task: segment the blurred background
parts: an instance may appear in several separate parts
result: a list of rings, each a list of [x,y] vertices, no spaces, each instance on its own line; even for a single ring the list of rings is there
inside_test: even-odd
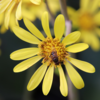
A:
[[[23,48],[33,46],[17,38],[11,30],[7,30],[3,35],[1,31],[0,37],[1,41],[0,46],[1,51],[0,60],[0,100],[52,100],[58,99],[56,100],[68,100],[68,97],[64,97],[60,94],[59,85],[59,77],[56,73],[54,76],[53,84],[50,93],[49,92],[48,96],[44,96],[42,92],[42,81],[41,83],[36,89],[30,92],[26,89],[28,82],[31,77],[37,68],[41,65],[41,61],[33,66],[27,70],[23,72],[19,73],[14,73],[13,70],[14,66],[18,64],[18,63],[22,61],[14,61],[10,59],[10,54],[14,51]],[[83,79],[85,83],[85,87],[83,89],[79,90],[75,89],[76,93],[78,97],[73,100],[99,100],[100,98],[100,45],[98,46],[99,50],[95,50],[91,47],[94,47],[90,45],[89,49],[86,50],[82,52],[75,54],[75,57],[78,59],[86,61],[94,65],[96,69],[96,72],[92,74],[86,73],[81,71],[77,69],[78,73],[79,72]],[[73,8],[74,10],[78,11],[80,8],[80,0],[67,0],[66,2],[68,6]],[[70,10],[68,11],[69,15],[69,19],[72,20],[72,31],[79,30],[81,28],[74,25],[73,25],[75,18],[73,20],[72,17],[73,16],[74,16]],[[36,18],[33,22],[39,30],[43,31],[39,17],[36,17]],[[55,17],[59,14],[61,13],[60,8],[59,6],[59,9],[55,10],[57,11],[52,13],[55,13]],[[27,30],[23,22],[23,20],[19,21],[20,26]],[[98,4],[96,7],[98,7],[98,11],[96,8],[96,12],[99,13],[100,13]],[[96,33],[96,36],[99,42],[100,38]],[[53,28],[52,23],[50,23],[51,30]],[[51,5],[51,9],[53,5]],[[87,24],[86,22],[85,26]],[[94,0],[89,0],[92,1]],[[41,10],[40,12],[42,13]],[[98,21],[100,22],[99,19]],[[88,35],[87,37],[89,38]],[[99,32],[98,34],[100,34]],[[88,12],[88,9],[87,10]],[[99,28],[99,25],[98,26]],[[84,26],[83,27],[84,29]]]

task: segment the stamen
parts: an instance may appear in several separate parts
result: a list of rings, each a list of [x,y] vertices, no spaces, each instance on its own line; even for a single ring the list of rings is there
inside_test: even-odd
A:
[[[69,56],[68,52],[66,51],[65,47],[61,42],[60,44],[60,40],[56,38],[53,39],[47,38],[38,45],[41,50],[41,51],[40,55],[44,58],[42,62],[43,63],[47,61],[48,59],[49,64],[54,63],[56,65],[58,65],[62,63],[63,61],[64,63],[64,59],[68,57],[66,56]]]

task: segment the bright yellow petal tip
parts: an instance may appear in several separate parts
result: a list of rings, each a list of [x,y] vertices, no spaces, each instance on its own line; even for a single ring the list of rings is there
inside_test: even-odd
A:
[[[13,69],[13,73],[14,72],[16,73],[21,72],[29,68],[37,62],[43,57],[40,56],[37,56],[30,58],[24,61],[23,61],[15,66]]]
[[[79,74],[74,68],[75,67],[71,67],[73,66],[68,62],[66,60],[65,65],[66,69],[69,76],[72,82],[77,89],[80,89],[84,87],[84,82],[80,75]]]
[[[39,85],[43,78],[47,68],[47,63],[43,63],[45,64],[41,65],[33,75],[30,80],[27,86],[27,90],[30,91],[31,91],[37,87]]]
[[[41,2],[41,0],[29,0],[34,4],[39,5]]]
[[[19,20],[23,19],[22,18],[21,6],[22,2],[21,0],[17,7],[16,14],[16,18]]]
[[[89,73],[94,73],[95,71],[95,67],[91,64],[85,61],[78,60],[74,58],[71,58],[70,56],[69,60],[71,63],[81,70],[86,72]]]
[[[35,44],[39,44],[40,42],[40,40],[38,39],[30,33],[22,28],[17,26],[15,26],[11,29],[13,29],[13,31],[17,37],[21,38],[20,39],[29,43]]]
[[[59,39],[60,40],[64,33],[65,29],[65,20],[63,15],[61,13],[60,16],[59,14],[55,20],[54,27],[54,29],[55,37]]]
[[[43,35],[32,22],[31,23],[28,19],[24,18],[24,23],[27,28],[31,33],[37,37],[42,40],[46,39],[45,38]]]
[[[62,43],[66,45],[68,45],[74,43],[79,39],[81,34],[80,31],[76,31],[74,32],[73,32],[68,35],[63,39]]]
[[[54,68],[55,67],[51,65],[51,67],[50,65],[45,75],[42,86],[42,90],[44,95],[48,95],[49,92],[51,88],[53,80]]]
[[[10,58],[13,60],[23,60],[27,58],[31,57],[39,53],[40,53],[40,52],[39,48],[35,48],[29,47],[31,48],[25,48],[18,50],[15,51],[10,54]]]
[[[68,94],[68,88],[66,79],[62,68],[61,65],[58,65],[58,67],[60,78],[60,91],[61,93],[65,98]]]
[[[49,26],[49,16],[47,11],[45,11],[42,16],[41,23],[42,21],[42,26],[47,36],[47,37],[52,38]]]
[[[85,43],[78,43],[73,45],[72,45],[66,48],[66,51],[74,53],[80,52],[85,50],[90,47],[89,46],[89,45]]]

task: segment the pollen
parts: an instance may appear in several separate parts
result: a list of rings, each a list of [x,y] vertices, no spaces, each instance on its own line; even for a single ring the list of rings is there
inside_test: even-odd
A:
[[[79,24],[82,29],[87,30],[92,30],[95,26],[94,19],[93,21],[93,16],[89,13],[86,13],[82,14],[79,18]]]
[[[65,58],[69,57],[68,56],[68,53],[65,48],[64,44],[60,42],[61,41],[57,38],[51,39],[52,38],[47,38],[38,45],[41,50],[41,51],[39,55],[41,55],[43,58],[42,63],[46,62],[46,61],[50,62],[47,64],[50,65],[51,63],[55,63],[53,64],[58,65],[64,62]]]

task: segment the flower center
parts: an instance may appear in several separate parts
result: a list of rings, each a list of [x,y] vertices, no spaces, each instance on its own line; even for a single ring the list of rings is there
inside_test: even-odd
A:
[[[42,62],[43,63],[47,61],[49,61],[49,64],[53,62],[55,65],[59,65],[60,63],[64,62],[65,58],[69,57],[68,56],[68,52],[65,50],[65,46],[61,43],[60,44],[60,40],[56,38],[53,39],[47,38],[39,44],[39,49],[40,47],[41,51],[40,55],[44,58]]]
[[[79,24],[81,28],[85,30],[89,30],[93,29],[95,25],[93,20],[93,16],[92,15],[88,13],[84,13],[84,14],[80,16],[79,20]]]

